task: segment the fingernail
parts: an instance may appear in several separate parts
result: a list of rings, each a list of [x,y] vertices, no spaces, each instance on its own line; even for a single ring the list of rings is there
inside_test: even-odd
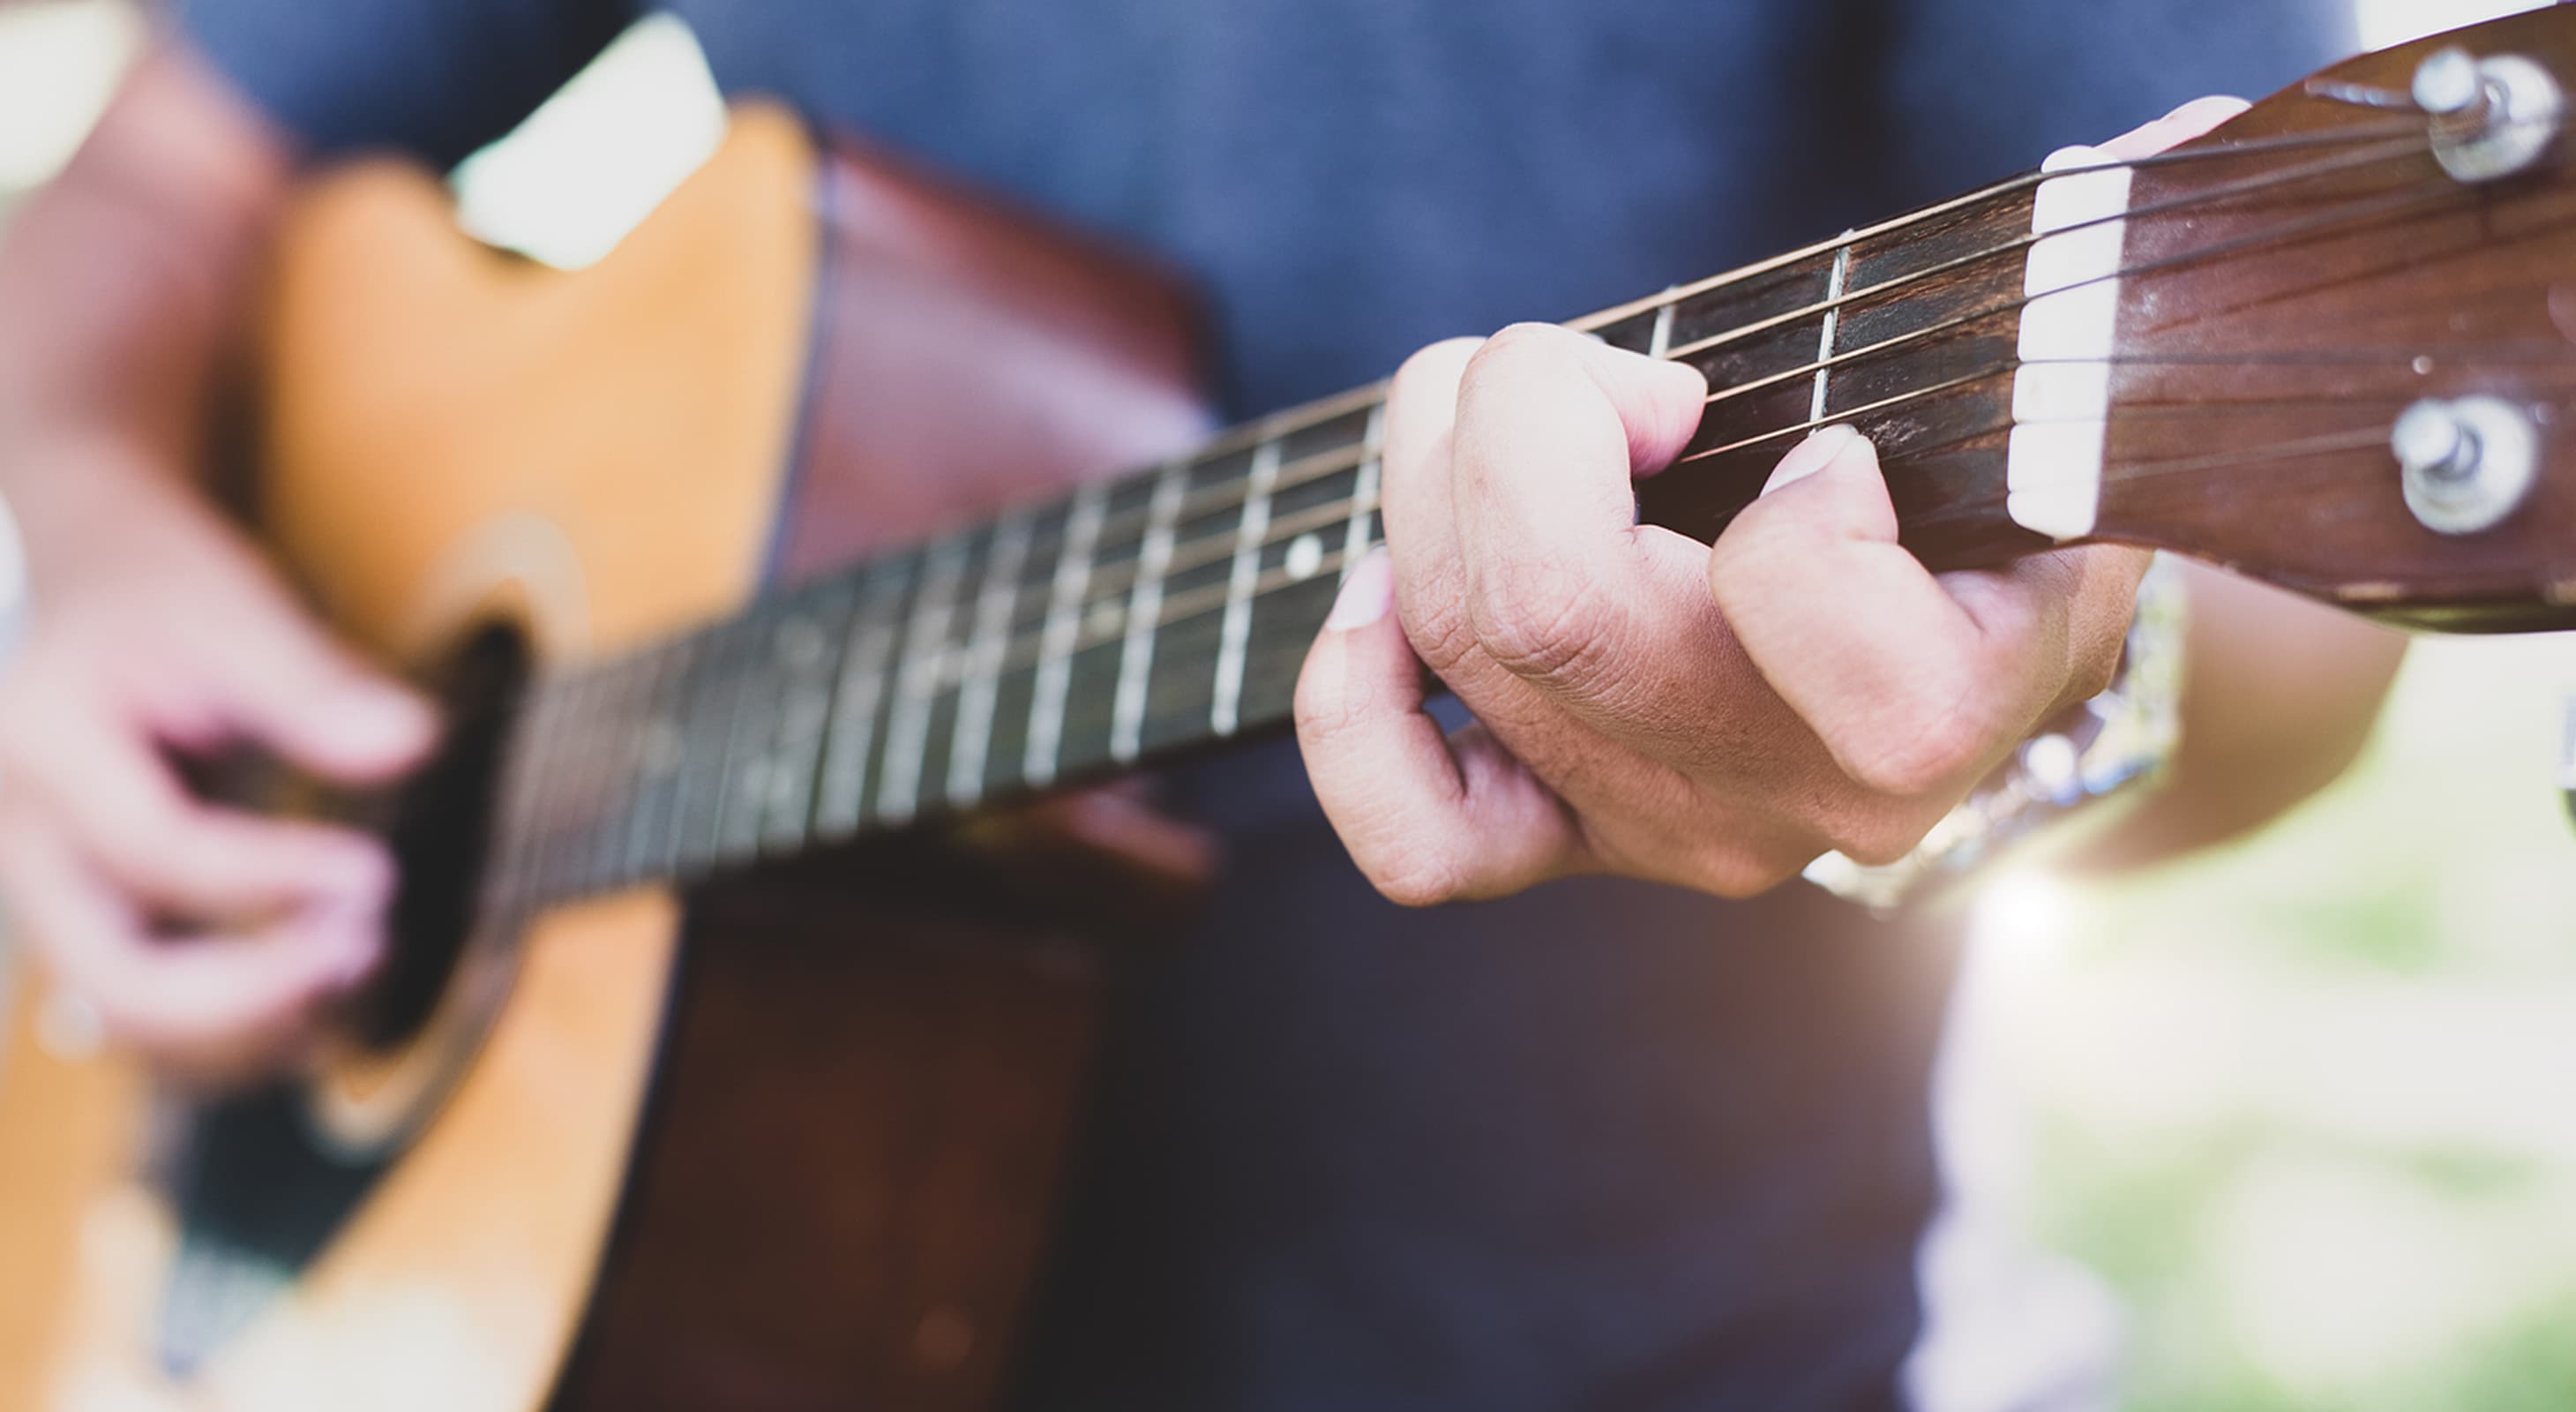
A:
[[[2190,100],[2165,115],[2165,121],[2196,114],[2205,109],[2214,109],[2230,117],[2248,110],[2252,105],[2247,99],[2231,95],[2209,95]]]
[[[1390,560],[1386,549],[1382,545],[1369,551],[1348,574],[1325,624],[1326,629],[1344,631],[1368,626],[1381,620],[1392,606],[1393,592]]]
[[[1766,496],[1838,463],[1863,441],[1860,434],[1848,424],[1834,424],[1817,431],[1785,457],[1765,484],[1762,494]]]

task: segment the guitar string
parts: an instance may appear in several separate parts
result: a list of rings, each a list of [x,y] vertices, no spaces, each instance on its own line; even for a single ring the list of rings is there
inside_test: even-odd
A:
[[[1283,567],[1260,576],[1256,581],[1254,597],[1263,597],[1277,591],[1282,587],[1319,577],[1330,568],[1337,567],[1343,557],[1341,551],[1329,551],[1317,560],[1316,566],[1301,573],[1290,572]],[[1326,452],[1307,458],[1298,464],[1309,468],[1300,473],[1294,482],[1283,481],[1278,488],[1285,489],[1290,484],[1300,484],[1348,469],[1354,469],[1367,459],[1365,455],[1355,455],[1346,450],[1339,452]],[[1195,596],[1207,596],[1227,585],[1211,585],[1199,595],[1184,594],[1177,597],[1164,614],[1158,616],[1157,630],[1188,617],[1201,615],[1213,609],[1195,607]],[[2086,169],[2078,168],[2056,173],[2036,174],[1950,204],[1946,211],[1956,211],[1981,199],[1991,199],[1998,192]],[[1951,380],[1941,385],[1919,390],[1909,395],[1909,399],[1935,395],[1965,383],[1999,375],[2015,365],[2001,365],[1970,377]],[[2186,260],[2210,258],[2213,254],[2224,253],[2229,243],[2223,241],[2219,247],[2185,252],[2173,261],[2159,262],[2120,273],[2124,275]],[[2195,149],[2182,153],[2163,154],[2178,159],[2185,159],[2212,156],[2237,156],[2245,154],[2246,144],[2231,148]],[[2217,200],[2249,190],[2260,190],[2265,182],[2239,183],[2230,189],[2216,189],[2198,198],[2204,200]],[[1694,297],[1687,291],[1669,292],[1658,301],[1649,301],[1637,307],[1648,309]],[[1005,643],[1007,665],[1002,670],[1015,670],[1024,663],[1014,660],[1019,655],[1013,650],[1020,645],[1019,636],[1015,635]],[[1291,542],[1300,530],[1283,528],[1280,534],[1264,542],[1261,548],[1265,551],[1282,543]],[[2341,220],[2365,219],[2377,211],[2367,210],[2358,213],[2348,212],[2331,213],[2324,224],[2331,225]],[[2273,174],[2269,184],[2276,185],[2303,179],[2316,173],[2306,170],[2283,174]],[[2279,231],[2257,232],[2246,241],[2232,244],[2256,243],[2284,238],[2284,233]],[[1297,520],[1299,526],[1316,517],[1318,512],[1336,508],[1332,503],[1302,511]],[[1854,352],[1844,361],[1888,352],[1886,345],[1875,345]],[[1352,509],[1345,499],[1339,506],[1344,513],[1315,521],[1320,524],[1343,523]],[[1188,513],[1201,517],[1227,507],[1221,503],[1190,508]],[[1884,285],[1857,292],[1850,298],[1859,298],[1882,292],[1899,282],[1891,280]],[[1813,430],[1812,425],[1785,429],[1756,440],[1765,440],[1791,434],[1798,430]],[[2347,158],[2336,158],[2325,164],[2311,164],[2339,169],[2345,165],[2358,165]],[[1973,322],[1978,319],[1994,317],[2006,309],[1997,309],[1966,317],[1962,322]],[[1702,282],[1696,289],[1701,292],[1721,287],[1727,280]],[[1866,238],[1862,233],[1818,248],[1827,251],[1846,242]],[[1924,335],[1917,334],[1889,340],[1888,345],[1916,341]],[[1687,460],[1703,459],[1727,448],[1720,448],[1691,455]],[[2107,167],[2149,165],[2145,158],[2137,162],[2103,164]],[[2386,160],[2384,156],[2376,151],[2360,155],[2367,161]],[[1891,222],[1877,229],[1884,231],[1904,228],[1905,223]],[[2335,140],[2347,142],[2361,140],[2351,134],[2336,134]],[[1863,414],[1870,409],[1858,409],[1845,412],[1839,420]],[[1991,258],[2001,251],[1983,251],[1969,259]],[[1777,268],[1794,260],[1795,255],[1774,261],[1770,267]],[[2187,467],[2221,464],[2203,459],[2187,463]],[[2454,194],[2455,188],[2441,186],[2434,189],[2442,195]],[[1596,316],[1594,320],[1584,321],[1596,327],[1609,321]],[[2401,205],[2415,204],[2415,198],[2410,194]],[[1212,563],[1217,560],[1212,556],[1200,562]],[[2408,153],[2391,153],[2386,155],[2412,155]],[[1793,374],[1773,379],[1780,381]],[[1097,646],[1095,641],[1083,646]],[[2237,359],[2241,363],[2254,360]],[[1128,571],[1132,577],[1133,569],[1131,565]],[[2015,244],[2027,244],[2026,239]],[[1920,274],[1914,278],[1929,277]],[[1928,219],[1932,217],[1924,216],[1917,219]],[[1804,371],[1814,372],[1812,367]]]
[[[2421,189],[2406,190],[2307,219],[2120,268],[2048,291],[2054,293],[2160,273],[2194,263],[2375,218],[2446,203],[2461,195],[2460,189],[2445,182]],[[1797,423],[1685,455],[1673,462],[1677,467],[1746,449],[1903,404],[1901,397]],[[1881,353],[2027,306],[2036,296],[2026,295],[1993,309],[1957,317],[1859,350],[1859,354]],[[2003,375],[2019,364],[2017,358],[1963,380],[1974,381]],[[1834,364],[1829,360],[1803,369],[1810,374]],[[1953,380],[1926,392],[1948,391],[1962,380]]]
[[[1706,396],[1709,406],[1804,380],[2017,311],[2038,296],[2024,296],[1970,312],[1823,359],[1726,386]],[[2164,202],[2068,227],[2066,231],[2222,200],[2362,164],[2341,157],[2326,164]],[[2038,237],[2027,237],[1963,258],[1748,327],[1755,331],[1818,316],[1826,311],[1979,261],[2028,247]],[[1272,496],[1360,466],[1370,458],[1364,447],[1348,446],[1300,459],[1279,471],[1269,492]],[[1163,571],[1167,577],[1230,558],[1238,550],[1231,527],[1180,541]],[[1185,500],[1174,522],[1184,524],[1242,506],[1249,500],[1238,481],[1204,487]],[[1147,509],[1139,507],[1107,520],[1095,542],[1122,543],[1128,530],[1142,528]],[[1133,577],[1133,560],[1095,567],[1097,596],[1108,597]],[[1684,458],[1694,460],[1883,408],[1876,404],[1770,434],[1751,443],[1739,443]],[[2112,271],[2049,293],[2155,272],[2164,266],[2150,262]],[[1663,354],[1669,360],[1684,361],[1735,336],[1723,335]],[[2294,237],[2305,230],[2254,232],[2247,243]],[[2228,253],[2224,247],[2178,254],[2173,264]],[[2350,213],[2331,212],[2314,223],[2323,229],[2352,218]],[[2368,163],[2386,160],[2388,153],[2361,153]],[[2452,195],[2456,188],[2435,185],[2434,196]],[[1999,367],[1981,376],[1999,376],[2011,367]],[[2413,204],[2411,194],[2396,205]]]
[[[1981,248],[1930,267],[1750,323],[1666,351],[1664,357],[1685,361],[1784,326],[1789,326],[2007,255],[2024,251],[2042,239],[2210,205],[2241,195],[2261,194],[2279,186],[2367,166],[2428,150],[2416,144],[2402,144],[2345,154],[2228,185],[2178,195],[2075,222],[2046,232],[2027,232],[2000,244]],[[2052,179],[2069,173],[2048,173]]]
[[[2070,290],[2105,281],[2142,276],[2241,249],[2305,235],[2455,196],[2458,190],[2444,183],[2327,212],[2323,215],[2133,265],[2063,287]],[[1710,405],[1888,354],[2023,308],[2035,297],[2025,295],[1847,352],[1714,392],[1705,401]],[[1846,421],[1899,408],[1909,403],[2012,372],[2026,363],[2018,359],[1988,365],[1963,375],[1888,398],[1688,454],[1672,463],[1679,467]],[[1232,529],[1226,528],[1179,543],[1163,571],[1166,577],[1231,558],[1238,550]],[[1136,562],[1123,561],[1095,569],[1094,599],[1111,600],[1134,578]],[[1320,467],[1307,475],[1280,474],[1272,493],[1359,465],[1366,458],[1329,455],[1312,458]],[[1239,500],[1199,510],[1198,518],[1233,507]],[[1275,536],[1261,547],[1266,549],[1294,536]]]
[[[2167,259],[2140,263],[2096,279],[2129,277],[2350,223],[2456,195],[2457,188],[2438,183],[2419,190],[2395,192],[2394,199],[2376,199],[2177,254]],[[1803,421],[1688,454],[1674,462],[1678,466],[1737,452],[1829,425],[1889,411],[2009,373],[2026,363],[2018,359],[1991,363],[1947,379],[1823,418]],[[1139,567],[1133,560],[1095,567],[1078,612],[1085,625],[1071,651],[1086,650],[1109,638],[1088,625],[1095,616],[1122,603]],[[1814,364],[1760,381],[1765,386],[1875,356],[2005,313],[2028,303],[2027,296],[1871,345],[1827,363]],[[1231,558],[1242,550],[1232,526],[1180,542],[1162,573],[1166,580]],[[1300,512],[1297,528],[1279,527],[1257,547],[1265,554],[1320,526],[1346,521],[1351,513],[1367,513],[1344,496]],[[1367,457],[1347,449],[1318,455],[1296,464],[1312,468],[1296,474],[1283,472],[1276,483],[1280,490],[1357,468]],[[1012,635],[1004,641],[1006,671],[1026,665],[1034,627],[1025,614],[1015,614]],[[1156,631],[1197,615],[1183,610],[1195,596],[1181,595],[1157,618]],[[1199,518],[1231,507],[1240,500],[1183,510],[1184,518]],[[2249,357],[2233,360],[2240,366],[2257,362]],[[1711,402],[1738,394],[1720,391]]]
[[[1982,188],[1891,219],[1605,310],[1575,321],[1570,326],[1587,332],[1813,259],[1830,256],[1845,243],[1897,234],[1954,215],[1972,206],[2030,189],[2055,178],[2128,168],[2157,168],[2387,138],[2411,137],[2431,151],[2430,133],[2423,122],[2394,121],[2376,126],[2358,124],[2319,132],[2183,147],[2136,158],[2022,173]]]
[[[2026,362],[2019,359],[1995,362],[1945,380],[1821,419],[1798,423],[1685,456],[1674,464],[1680,465],[1746,449],[1832,424],[1891,410],[2009,373]],[[2361,210],[2340,209],[2319,219],[2291,223],[2289,227],[2255,232],[2244,238],[2184,252],[2168,260],[2144,263],[2125,273],[2137,273],[2225,253],[2230,249],[2271,241],[2417,204],[2426,198],[2422,192],[2400,192],[2398,202],[2374,201]],[[1084,623],[1071,652],[1089,650],[1117,635],[1108,629],[1093,631],[1092,622],[1101,609],[1122,604],[1137,566],[1131,562],[1097,569],[1078,619]],[[1344,523],[1355,513],[1368,513],[1371,507],[1356,507],[1349,496],[1299,511],[1297,528],[1281,527],[1258,547],[1264,554],[1319,526]],[[1216,584],[1175,596],[1156,617],[1156,632],[1222,607],[1226,585]],[[1229,559],[1241,549],[1231,529],[1184,542],[1198,547],[1223,543],[1223,553],[1200,552],[1184,563],[1175,549],[1175,564],[1165,569],[1165,578]],[[1037,660],[1030,650],[1037,634],[1017,631],[1027,619],[1020,617],[1003,643],[1003,672],[1016,671]],[[1309,460],[1331,464],[1331,472],[1356,468],[1364,458],[1328,452]],[[2436,198],[2454,195],[2456,189],[2441,184],[2428,189]],[[2228,360],[2239,366],[2259,365],[2259,355]],[[1964,318],[1968,323],[2003,312],[2000,308]],[[1864,355],[1889,351],[1882,346],[1859,351]],[[2230,412],[2254,409],[2228,406]]]
[[[2028,232],[1917,271],[1722,331],[1663,353],[1669,361],[1687,361],[1756,336],[1916,286],[1969,267],[2027,249],[2042,237]],[[2142,206],[2068,225],[2051,236],[2190,209],[2392,159],[2431,152],[2419,128],[2410,143],[2393,143],[2201,191],[2182,193]],[[1195,467],[1247,450],[1252,446],[1352,416],[1385,394],[1384,382],[1316,404],[1313,416],[1305,408],[1291,409],[1217,438],[1190,458]],[[1811,259],[2064,176],[2156,164],[2145,160],[2030,174],[1881,226],[1865,229],[1803,253]],[[1639,313],[1673,307],[1759,273],[1797,263],[1799,256],[1787,256],[1563,326],[1579,332],[1595,332]],[[1179,523],[1222,511],[1242,502],[1240,481],[1227,481],[1191,493],[1180,508]],[[1107,519],[1100,528],[1101,542],[1115,542],[1146,524],[1150,508],[1137,505]],[[2158,154],[2178,161],[2232,158],[2270,150],[2250,144]],[[1285,467],[1273,491],[1303,483]],[[1812,365],[1780,376],[1783,381],[1818,370]],[[2329,145],[2306,134],[2296,147]],[[2339,132],[2334,144],[2357,140]],[[1328,474],[1341,467],[1323,467],[1312,474]],[[1987,316],[2007,312],[2016,305],[1991,310]]]

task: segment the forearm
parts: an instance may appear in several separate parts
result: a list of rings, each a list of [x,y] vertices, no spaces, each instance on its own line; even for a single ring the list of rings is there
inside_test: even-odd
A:
[[[290,163],[285,145],[230,89],[184,56],[164,52],[140,65],[89,141],[61,178],[23,205],[0,248],[0,491],[38,523],[99,488],[79,482],[115,475],[115,465],[191,463],[222,357],[237,339],[267,227],[285,188]],[[70,457],[42,453],[69,445],[107,454]],[[96,468],[92,475],[66,475],[70,465]]]
[[[2139,866],[2244,834],[2308,797],[2347,769],[2369,735],[2405,647],[2403,634],[2195,563],[2185,567],[2190,615],[2180,742],[2164,779],[2114,831],[2073,861],[2080,870],[2097,871]]]

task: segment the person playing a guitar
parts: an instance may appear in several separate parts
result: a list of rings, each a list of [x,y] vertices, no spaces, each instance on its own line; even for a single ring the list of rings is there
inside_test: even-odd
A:
[[[1869,441],[1831,428],[1786,454],[1767,494],[1714,547],[1634,529],[1630,479],[1671,459],[1700,418],[1702,375],[1543,325],[1430,341],[1590,307],[1953,189],[2215,88],[2266,88],[2337,49],[2328,0],[2204,0],[2111,8],[1953,0],[1463,6],[1415,0],[680,4],[723,80],[1176,262],[1206,291],[1226,410],[1249,416],[1402,366],[1383,427],[1389,545],[1353,570],[1299,685],[1297,742],[1196,764],[1166,782],[1167,806],[1227,844],[1214,902],[1191,943],[1142,967],[1122,999],[1095,1145],[1023,1363],[1039,1406],[1859,1406],[1888,1401],[1920,1322],[1914,1248],[1938,1197],[1925,1095],[1954,947],[1790,882],[1819,853],[1899,859],[2045,718],[2096,693],[2116,668],[2146,557],[2094,547],[1936,578],[1902,548]],[[197,802],[166,756],[247,741],[349,782],[399,776],[437,730],[425,705],[330,640],[193,487],[191,469],[271,222],[299,165],[364,147],[450,164],[508,130],[636,16],[628,0],[192,0],[63,181],[25,209],[0,260],[0,490],[25,528],[37,618],[0,692],[0,882],[13,924],[126,1042],[181,1064],[267,1053],[377,964],[392,865],[367,839]],[[2145,859],[2244,830],[2329,780],[2356,751],[2399,653],[2385,632],[2213,574],[2194,572],[2185,731],[2165,779],[2102,856]],[[2138,155],[2204,131],[2228,110],[2196,104],[2119,140]]]

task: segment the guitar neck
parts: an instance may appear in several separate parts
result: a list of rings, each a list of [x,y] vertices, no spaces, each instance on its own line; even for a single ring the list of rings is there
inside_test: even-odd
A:
[[[2094,538],[2190,550],[2315,596],[2420,621],[2542,627],[2566,622],[2571,577],[2560,501],[2545,495],[2486,534],[2437,532],[2407,513],[2388,460],[2389,425],[2412,404],[2503,389],[2550,417],[2576,387],[2576,364],[2550,319],[2576,200],[2549,163],[2516,182],[2461,183],[2440,166],[2425,127],[2296,90],[2185,149],[2124,164],[2077,150],[2036,173],[1573,324],[1623,350],[1692,363],[1713,388],[1699,431],[1674,465],[1638,483],[1640,521],[1712,542],[1757,495],[1780,457],[1814,428],[1847,421],[1875,441],[1905,544],[1935,570],[1969,567]],[[866,563],[658,648],[549,675],[519,710],[504,782],[496,902],[527,906],[649,878],[688,878],[1127,768],[1288,723],[1297,672],[1348,568],[1381,538],[1382,385],[1236,428],[1192,455]],[[2361,79],[2404,71],[2395,52],[2347,67]],[[2283,533],[2332,506],[2330,535]],[[2482,294],[2465,307],[2440,294],[2475,281]]]
[[[999,517],[761,602],[743,616],[625,658],[580,667],[540,684],[521,723],[505,796],[503,896],[530,904],[659,877],[689,879],[1286,726],[1301,662],[1351,564],[1384,538],[1378,506],[1384,387],[1378,385],[1235,429],[1189,457]],[[1919,550],[1952,560],[1998,557],[2044,543],[2004,514],[2000,439],[2010,431],[2010,363],[1994,365],[1996,339],[2009,351],[2019,323],[2023,262],[1992,253],[2028,244],[2031,186],[2020,183],[1578,321],[1575,326],[1629,351],[1694,362],[1719,391],[1683,463],[1641,486],[1644,518],[1709,540],[1755,495],[1780,454],[1812,427],[1904,406],[1916,434],[1883,445],[1924,477],[1918,492],[1900,498]]]

